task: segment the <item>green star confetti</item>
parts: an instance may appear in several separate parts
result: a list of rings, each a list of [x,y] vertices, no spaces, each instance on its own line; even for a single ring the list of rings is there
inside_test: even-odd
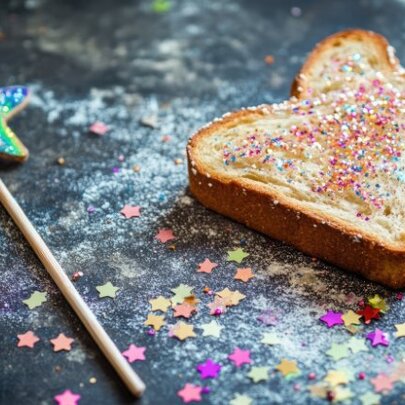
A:
[[[354,354],[363,351],[368,351],[369,349],[365,343],[364,339],[362,339],[355,337],[353,337],[349,339],[349,340],[346,344],[347,349],[350,349]]]
[[[237,249],[232,251],[227,251],[228,254],[227,261],[234,261],[238,263],[241,263],[249,254],[245,252],[240,248]]]
[[[248,377],[252,379],[254,383],[257,383],[261,381],[267,381],[268,379],[268,375],[269,367],[252,367],[252,368],[248,374]]]
[[[115,298],[116,294],[116,293],[119,289],[118,287],[112,286],[114,285],[110,282],[108,282],[103,285],[99,286],[96,286],[97,291],[98,289],[99,294],[99,298],[109,297],[111,298]]]
[[[234,397],[230,402],[229,404],[232,405],[250,405],[252,404],[252,400],[249,396],[242,394],[236,393]]]
[[[342,344],[332,343],[331,347],[326,353],[327,355],[331,357],[336,361],[348,357],[349,353],[348,349],[346,345],[347,344]]]
[[[46,296],[46,292],[42,292],[36,291],[32,293],[32,294],[29,299],[23,300],[23,303],[27,305],[29,309],[33,309],[42,305],[42,303],[46,302],[47,300]]]
[[[383,298],[378,294],[376,294],[372,297],[368,298],[368,302],[373,308],[377,308],[380,309],[381,312],[385,313],[389,310],[389,306],[386,302],[384,298]]]
[[[360,400],[362,404],[363,405],[376,405],[380,404],[380,400],[381,396],[370,391],[360,396]]]
[[[221,337],[220,336],[221,331],[224,327],[217,322],[218,321],[213,320],[211,322],[204,324],[200,325],[203,330],[203,336],[211,336],[217,338]]]
[[[178,287],[171,289],[174,295],[171,299],[173,306],[177,304],[182,303],[186,297],[188,297],[192,295],[192,290],[195,288],[184,284],[180,284]]]
[[[156,13],[165,13],[171,10],[171,3],[167,0],[154,0],[152,4],[152,10]]]
[[[273,345],[280,344],[281,342],[281,340],[277,337],[275,333],[264,333],[262,338],[261,343],[269,345]]]

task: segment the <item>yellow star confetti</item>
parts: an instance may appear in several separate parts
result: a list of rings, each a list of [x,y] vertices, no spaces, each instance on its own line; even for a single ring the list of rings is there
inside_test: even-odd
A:
[[[29,309],[33,309],[40,306],[43,303],[47,301],[46,294],[46,292],[42,292],[36,291],[32,293],[32,295],[27,299],[22,301],[23,303],[27,305]]]
[[[396,324],[395,327],[397,330],[395,334],[395,336],[396,338],[405,337],[405,323],[401,323],[403,324]]]
[[[335,388],[335,397],[334,401],[337,402],[341,401],[345,401],[353,397],[353,394],[351,390],[347,388],[344,388],[339,386]]]
[[[248,377],[252,379],[254,383],[257,383],[261,381],[267,381],[268,379],[268,375],[269,367],[252,367],[252,368],[248,374]]]
[[[225,300],[225,305],[228,306],[233,306],[238,305],[240,301],[246,297],[245,295],[241,293],[237,290],[236,291],[232,291],[227,288],[226,288],[221,291],[217,293],[216,294],[220,297]]]
[[[165,323],[164,318],[164,316],[161,316],[152,314],[148,314],[148,316],[145,322],[144,321],[144,325],[148,326],[152,326],[158,332]]]
[[[347,326],[354,325],[358,325],[362,322],[360,321],[361,315],[355,313],[354,311],[350,310],[342,315],[342,320],[344,321],[344,325]]]
[[[149,300],[150,305],[151,303],[152,309],[150,310],[155,311],[159,311],[166,312],[167,310],[170,306],[171,305],[171,301],[168,299],[162,296],[157,297],[157,298]]]
[[[173,307],[180,303],[182,303],[186,297],[188,297],[192,295],[192,290],[195,288],[184,284],[180,284],[178,287],[171,289],[174,295],[171,299],[171,300]]]
[[[111,282],[108,282],[103,285],[99,286],[96,286],[96,288],[99,293],[99,298],[109,297],[111,298],[115,298],[117,290],[119,290],[119,288],[114,286],[113,285]]]
[[[184,340],[190,337],[195,337],[196,335],[194,332],[194,326],[186,323],[182,321],[180,321],[174,325],[172,329],[172,334],[180,340]]]
[[[221,337],[220,336],[221,331],[223,328],[224,327],[217,322],[218,321],[213,320],[212,321],[206,324],[202,324],[201,327],[203,330],[203,336],[211,336],[217,338]]]
[[[294,374],[299,372],[296,361],[294,361],[286,359],[282,359],[281,361],[275,368],[279,371],[285,376],[287,376],[291,374]]]
[[[326,376],[324,380],[324,381],[328,383],[333,387],[335,387],[342,384],[347,384],[349,383],[349,379],[346,373],[342,370],[330,370]]]
[[[281,342],[281,340],[273,333],[264,333],[261,342],[262,343],[269,345],[273,345],[280,344]]]
[[[389,305],[386,303],[385,299],[380,296],[379,294],[375,294],[373,297],[369,297],[368,299],[368,303],[374,308],[379,308],[382,313],[386,313],[389,309]]]

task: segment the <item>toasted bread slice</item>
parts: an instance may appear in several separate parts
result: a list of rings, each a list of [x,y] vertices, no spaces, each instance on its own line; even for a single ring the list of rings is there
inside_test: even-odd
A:
[[[265,105],[228,114],[204,127],[191,138],[188,147],[190,189],[196,198],[206,206],[270,236],[291,244],[306,253],[360,274],[367,278],[395,288],[405,287],[405,145],[403,141],[405,101],[402,69],[382,36],[366,31],[355,30],[339,33],[324,40],[310,55],[293,85],[293,94],[299,96],[279,105]]]

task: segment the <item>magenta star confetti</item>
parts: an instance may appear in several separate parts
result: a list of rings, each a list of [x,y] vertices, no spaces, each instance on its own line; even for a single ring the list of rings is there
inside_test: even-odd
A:
[[[366,335],[366,339],[370,340],[373,347],[377,346],[378,345],[388,346],[389,344],[389,340],[387,334],[385,333],[381,330],[377,328],[376,328],[374,332],[371,332]]]
[[[199,364],[196,368],[199,373],[200,373],[200,377],[203,379],[212,378],[216,378],[219,374],[221,369],[221,365],[217,363],[213,362],[213,360],[209,358],[204,362],[205,363]]]
[[[266,309],[256,318],[265,325],[267,326],[270,325],[274,326],[277,322],[277,318],[274,313],[271,309]]]
[[[66,390],[60,394],[56,395],[54,398],[58,405],[77,405],[81,397],[81,395],[73,393],[73,392],[69,390]]]
[[[250,358],[250,351],[248,350],[243,350],[237,347],[236,346],[233,353],[229,355],[228,356],[229,361],[230,360],[234,363],[236,367],[240,367],[244,364],[249,364],[252,362]]]
[[[326,314],[319,318],[320,320],[321,321],[327,324],[328,328],[330,328],[336,325],[340,325],[344,323],[343,319],[342,318],[342,313],[338,312],[335,312],[331,310],[328,310]]]
[[[187,383],[182,389],[177,392],[178,396],[181,397],[184,403],[188,403],[193,401],[197,401],[197,402],[201,401],[201,399],[202,387]]]

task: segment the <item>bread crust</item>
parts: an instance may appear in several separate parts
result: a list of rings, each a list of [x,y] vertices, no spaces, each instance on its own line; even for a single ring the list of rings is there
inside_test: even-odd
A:
[[[272,115],[274,107],[270,105],[265,105],[252,109],[247,109],[228,114],[201,129],[189,140],[187,151],[190,188],[193,195],[206,207],[231,218],[271,237],[288,243],[310,256],[316,257],[358,274],[370,280],[375,281],[395,289],[405,287],[405,248],[390,244],[371,234],[359,231],[345,222],[340,220],[301,206],[276,191],[270,191],[260,184],[243,178],[228,178],[207,170],[199,158],[198,145],[201,138],[230,126],[245,119],[254,119],[264,115]],[[324,46],[337,38],[349,35],[364,35],[368,38],[378,41],[392,69],[398,69],[399,65],[398,61],[392,64],[392,58],[386,50],[388,43],[382,36],[367,31],[353,30],[336,34],[321,42],[310,55],[300,72],[306,72]],[[293,84],[293,93],[295,86],[307,86],[299,76]]]

